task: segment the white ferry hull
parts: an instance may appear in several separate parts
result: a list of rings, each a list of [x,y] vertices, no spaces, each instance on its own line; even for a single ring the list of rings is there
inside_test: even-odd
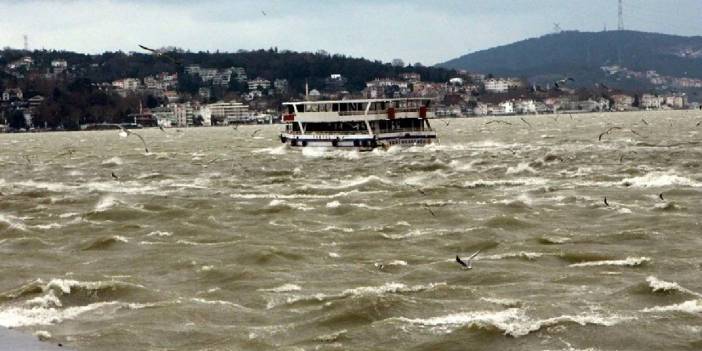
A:
[[[282,133],[280,136],[281,142],[292,147],[311,147],[354,148],[364,150],[368,150],[380,147],[387,147],[395,145],[410,146],[415,146],[433,144],[436,140],[436,134],[432,132],[411,132],[409,133],[389,133],[372,136],[368,135],[334,135],[296,134]]]

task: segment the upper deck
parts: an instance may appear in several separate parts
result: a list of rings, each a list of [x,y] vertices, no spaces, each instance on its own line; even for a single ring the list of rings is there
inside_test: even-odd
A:
[[[387,120],[409,118],[434,118],[434,112],[430,109],[435,99],[429,98],[393,98],[391,99],[369,99],[347,100],[313,101],[289,102],[282,103],[284,107],[283,122],[287,123],[298,122],[304,123],[315,122],[337,122]]]

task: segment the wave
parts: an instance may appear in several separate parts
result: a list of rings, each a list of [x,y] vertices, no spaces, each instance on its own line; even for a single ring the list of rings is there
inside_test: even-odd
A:
[[[507,258],[519,258],[529,260],[534,260],[543,256],[543,253],[535,252],[528,252],[522,251],[517,253],[507,253],[494,255],[480,256],[475,259],[480,260],[499,260]]]
[[[113,302],[99,302],[83,306],[71,307],[63,309],[59,309],[52,307],[34,307],[30,308],[12,307],[0,310],[0,326],[11,328],[42,325],[50,325],[59,323],[65,320],[74,319],[84,313],[110,306],[115,306],[120,303],[112,301]]]
[[[566,323],[571,323],[583,326],[588,325],[612,326],[625,321],[633,319],[633,317],[625,317],[617,315],[605,316],[593,313],[585,313],[573,316],[565,315],[544,319],[534,319],[527,316],[522,309],[511,308],[506,310],[494,312],[490,311],[456,313],[443,316],[424,319],[413,319],[402,317],[393,319],[406,323],[428,327],[436,331],[446,333],[464,327],[483,330],[496,331],[514,337],[526,336],[543,328]]]
[[[101,162],[101,165],[108,167],[111,167],[123,165],[124,161],[119,157],[115,156],[115,157],[110,158]]]
[[[583,262],[571,264],[570,263],[569,267],[580,267],[603,266],[627,266],[631,267],[640,266],[648,263],[652,260],[647,257],[627,257],[626,259],[616,260],[604,260]]]
[[[693,180],[689,178],[680,176],[669,172],[651,172],[643,176],[628,178],[626,178],[620,182],[625,186],[642,187],[640,188],[655,187],[678,186],[698,187],[702,187],[702,183]]]
[[[102,250],[110,248],[115,245],[121,243],[127,243],[128,239],[122,236],[116,235],[112,235],[114,236],[103,237],[96,239],[85,244],[80,248],[83,250]]]
[[[702,300],[691,300],[676,304],[664,306],[657,306],[643,309],[642,312],[652,313],[663,312],[682,312],[696,315],[702,313]]]
[[[529,185],[532,186],[539,185],[543,185],[547,183],[547,180],[543,178],[518,178],[511,180],[483,180],[481,179],[476,181],[464,182],[463,187],[470,189],[482,188],[505,187],[513,187]]]
[[[0,213],[0,224],[2,223],[6,224],[7,229],[16,229],[22,231],[27,231],[27,227],[26,226],[20,218],[11,215],[7,215]],[[0,229],[3,229],[1,225]]]
[[[696,292],[683,287],[678,284],[678,283],[661,280],[653,276],[648,276],[646,280],[653,292],[662,292],[666,293],[675,291],[695,296],[702,298],[702,294]]]
[[[272,147],[255,150],[251,151],[256,154],[260,153],[263,153],[271,155],[286,155],[288,150],[287,145],[281,145],[277,147]]]
[[[402,283],[391,282],[378,286],[370,286],[347,289],[337,294],[329,294],[319,293],[314,295],[298,296],[294,296],[288,297],[285,301],[286,304],[293,304],[301,302],[321,302],[342,299],[350,297],[369,296],[392,294],[397,294],[412,293],[430,290],[438,286],[445,286],[446,282],[431,283],[423,285],[419,285],[409,286]],[[269,309],[277,306],[277,303],[269,303],[268,306]]]
[[[534,174],[538,173],[535,169],[530,166],[529,163],[523,162],[514,167],[508,167],[505,173],[506,175],[519,174],[529,173],[530,174]]]
[[[507,298],[491,298],[481,297],[480,300],[495,304],[506,307],[511,308],[521,307],[523,303],[520,300]]]
[[[303,289],[298,285],[294,284],[284,284],[282,285],[274,288],[266,289],[258,289],[258,291],[267,292],[276,292],[274,293],[288,292],[299,291]]]

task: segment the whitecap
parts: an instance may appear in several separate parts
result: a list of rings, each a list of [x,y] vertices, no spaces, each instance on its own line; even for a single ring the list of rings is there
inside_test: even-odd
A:
[[[340,207],[340,202],[338,201],[333,201],[326,204],[327,209],[328,208],[336,208]]]
[[[625,178],[621,183],[626,186],[643,187],[641,188],[652,187],[680,186],[701,187],[702,183],[697,182],[689,178],[677,175],[670,172],[652,172],[642,176],[629,178]]]
[[[12,307],[0,310],[0,326],[11,328],[41,325],[49,325],[59,323],[68,319],[73,319],[84,313],[102,308],[108,306],[118,305],[118,302],[101,302],[90,304],[85,306],[71,307],[65,309],[61,309],[40,307],[25,308],[17,307]]]
[[[683,287],[675,282],[670,282],[659,279],[653,276],[648,276],[646,279],[653,292],[663,292],[676,291],[700,297],[702,298],[702,294],[693,291]]]
[[[120,157],[114,156],[116,157],[113,157],[103,161],[101,164],[107,166],[118,166],[123,164],[124,162]]]
[[[538,320],[527,316],[522,309],[511,308],[506,310],[494,312],[490,311],[466,312],[452,314],[424,319],[399,317],[390,319],[412,324],[429,327],[438,332],[446,333],[465,326],[489,330],[496,329],[503,331],[505,335],[516,337],[524,336],[543,328],[563,323],[575,323],[583,326],[589,324],[611,326],[634,318],[624,317],[616,315],[604,316],[598,314],[586,313],[573,316],[567,315]]]
[[[276,292],[274,293],[288,292],[299,291],[303,289],[298,285],[294,284],[285,284],[274,288],[266,289],[260,289],[257,291],[268,292]]]
[[[519,163],[516,167],[508,167],[505,174],[507,175],[518,174],[526,173],[535,174],[537,173],[537,171],[531,167],[528,163],[524,162],[523,163]]]
[[[643,309],[642,312],[652,313],[661,312],[682,312],[692,314],[698,314],[702,313],[702,300],[690,300],[677,304],[670,305],[664,306],[657,306]]]
[[[173,235],[173,233],[164,231],[152,231],[145,236],[149,237],[153,236],[164,237],[169,237]]]
[[[647,257],[627,257],[626,259],[616,260],[610,260],[592,261],[577,263],[569,265],[569,267],[579,267],[602,266],[630,266],[628,267],[640,266],[647,263],[651,261],[651,259]]]
[[[271,155],[284,155],[286,154],[288,149],[286,145],[282,145],[277,147],[272,147],[255,150],[254,149],[253,153],[263,153]]]

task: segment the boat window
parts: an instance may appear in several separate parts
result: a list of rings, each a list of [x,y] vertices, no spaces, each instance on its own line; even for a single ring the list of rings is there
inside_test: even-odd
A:
[[[287,105],[287,110],[288,114],[293,114],[295,113],[294,108],[294,106],[292,105]]]
[[[332,112],[338,112],[339,110],[339,104],[332,104]]]
[[[345,112],[349,110],[349,108],[348,103],[341,103],[340,106],[340,110],[341,112]]]

